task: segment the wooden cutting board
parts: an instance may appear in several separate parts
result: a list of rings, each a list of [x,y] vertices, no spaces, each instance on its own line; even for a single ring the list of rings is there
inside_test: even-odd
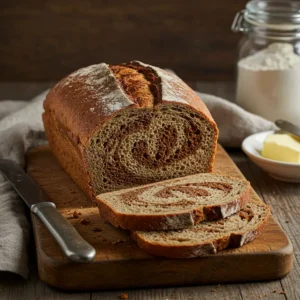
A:
[[[31,149],[27,157],[27,171],[46,192],[62,214],[90,244],[94,246],[97,252],[96,258],[92,263],[82,264],[72,263],[63,257],[58,246],[52,237],[36,217],[32,215],[32,220],[36,243],[38,267],[41,280],[50,285],[61,289],[70,290],[112,289],[123,288],[199,284],[233,282],[276,279],[287,274],[292,269],[293,252],[292,245],[288,238],[272,216],[260,237],[254,241],[238,249],[230,249],[217,254],[200,258],[184,259],[168,259],[151,256],[138,248],[127,231],[116,229],[106,222],[102,220],[96,207],[91,207],[91,203],[60,166],[47,146]],[[223,148],[219,145],[217,153],[214,171],[242,178],[243,176]],[[74,211],[80,213],[79,218],[73,216]],[[252,197],[258,197],[252,189]]]

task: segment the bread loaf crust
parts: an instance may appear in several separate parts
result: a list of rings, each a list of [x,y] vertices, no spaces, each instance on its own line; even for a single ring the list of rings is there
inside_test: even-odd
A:
[[[50,111],[54,113],[58,122],[62,129],[70,133],[75,142],[85,147],[96,129],[103,126],[115,113],[127,107],[139,107],[133,102],[132,102],[119,86],[112,72],[107,64],[103,63],[97,65],[93,65],[86,68],[79,69],[63,79],[54,86],[47,95],[44,102],[45,116]],[[107,99],[105,99],[105,94],[113,93],[113,91],[120,93],[118,101],[118,105],[107,107]]]
[[[157,72],[164,75],[162,79],[160,88],[163,90],[167,86],[175,91],[178,91],[181,104],[170,97],[161,99],[161,101],[150,103],[152,101],[150,96],[145,101],[135,102],[123,89],[117,80],[109,65],[102,63],[103,64],[93,65],[79,70],[69,75],[54,86],[48,94],[44,102],[44,110],[43,119],[46,132],[50,146],[54,154],[62,166],[71,176],[78,185],[94,200],[96,195],[92,185],[92,180],[88,168],[86,150],[91,140],[97,132],[103,128],[107,122],[123,111],[144,108],[150,109],[165,103],[175,103],[188,107],[196,112],[209,122],[216,133],[216,138],[213,147],[213,154],[211,159],[209,171],[212,170],[217,144],[218,129],[214,121],[206,107],[197,94],[184,83],[175,75],[151,66],[145,65],[156,73],[158,79],[160,78]],[[133,62],[127,65],[143,66],[141,62]]]

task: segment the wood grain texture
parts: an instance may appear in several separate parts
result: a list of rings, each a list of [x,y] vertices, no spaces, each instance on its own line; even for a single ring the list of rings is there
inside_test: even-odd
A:
[[[80,67],[99,62],[105,62],[115,64],[136,59],[155,65],[172,68],[185,80],[232,80],[237,56],[237,44],[241,36],[230,31],[231,25],[236,13],[245,7],[246,0],[229,2],[221,0],[200,1],[144,0],[121,1],[91,0],[84,1],[78,0],[69,1],[53,0],[40,1],[32,0],[24,1],[18,0],[0,1],[0,80],[23,80],[27,81],[32,80],[42,81],[59,79]]]
[[[196,300],[252,300],[257,299],[286,300],[285,295],[279,293],[283,291],[277,281],[271,281],[273,282],[259,283],[231,284],[219,284],[200,286],[179,287],[163,288],[165,289],[157,288],[138,290],[113,291],[95,292],[92,293],[92,300],[107,300],[118,299],[120,294],[124,293],[128,294],[128,300]],[[298,298],[290,298],[296,300]]]
[[[28,280],[23,279],[18,275],[7,272],[0,272],[0,299],[3,300],[63,300],[90,300],[91,298],[90,293],[63,293],[49,287],[40,281],[38,274],[37,268],[34,260],[30,266],[30,272]]]
[[[265,202],[272,207],[279,217],[281,226],[289,236],[294,247],[296,249],[300,249],[300,228],[299,224],[300,206],[300,200],[299,185],[290,183],[286,183],[274,180],[252,163],[248,162],[249,166],[254,178],[261,178],[257,183],[260,192],[266,188],[267,193],[262,195]],[[284,277],[281,281],[283,287],[285,287],[287,299],[300,299],[300,252],[297,250],[294,255],[295,256],[294,263],[295,267],[294,270],[287,279]]]
[[[30,150],[27,158],[28,164],[27,171],[48,194],[59,210],[88,242],[92,244],[97,250],[96,258],[92,264],[72,264],[63,257],[58,247],[50,235],[34,216],[32,220],[35,234],[39,272],[42,280],[50,285],[64,289],[78,290],[99,289],[107,289],[168,285],[183,285],[205,283],[219,283],[223,282],[276,279],[285,275],[289,272],[292,266],[292,247],[287,237],[272,217],[265,228],[261,236],[251,243],[237,249],[229,249],[219,254],[196,259],[170,259],[156,258],[142,251],[130,238],[128,232],[117,229],[102,220],[96,207],[90,207],[90,202],[57,163],[48,147],[44,146]],[[239,177],[243,176],[223,149],[219,146],[214,171]],[[81,212],[80,218],[74,218],[73,211]],[[88,220],[89,224],[84,226],[81,222],[82,218]],[[257,198],[256,193],[252,191],[252,197]]]

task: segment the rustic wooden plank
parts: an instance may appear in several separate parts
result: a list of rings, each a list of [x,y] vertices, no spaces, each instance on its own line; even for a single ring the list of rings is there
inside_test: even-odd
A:
[[[30,271],[29,278],[25,280],[19,276],[11,273],[5,272],[0,272],[0,300],[12,300],[16,299],[25,300],[43,299],[56,300],[66,300],[70,299],[75,300],[88,300],[91,298],[91,294],[89,292],[85,293],[68,293],[59,291],[51,288],[46,285],[40,281],[38,274],[37,269],[35,262],[31,266]]]
[[[264,202],[264,200],[263,194],[257,183],[257,179],[254,177],[249,165],[249,162],[247,156],[239,149],[232,149],[228,151],[228,153],[245,177],[246,179],[250,181],[252,186],[255,191]]]
[[[300,188],[299,184],[285,183],[277,181],[273,179],[247,159],[246,160],[244,154],[237,152],[230,156],[234,157],[236,162],[239,161],[237,164],[242,170],[246,178],[251,181],[253,186],[259,194],[260,194],[267,204],[271,206],[273,214],[276,216],[281,225],[287,233],[293,243],[295,259],[294,262],[294,268],[290,274],[280,280],[281,284],[281,288],[275,287],[274,290],[282,292],[285,291],[285,297],[288,299],[299,299],[300,291],[299,278],[300,274],[299,271],[300,267],[299,263],[300,259],[299,243],[300,239],[299,231],[300,227],[300,222],[298,216],[300,207],[299,202]]]
[[[300,230],[300,185],[292,183],[286,183],[278,181],[272,178],[267,174],[256,166],[252,162],[248,161],[250,168],[257,183],[262,192],[265,202],[271,206],[273,214],[277,217],[278,221],[289,237],[294,247],[294,267],[291,273],[287,276],[281,279],[282,286],[285,291],[287,299],[299,299],[300,291]]]
[[[259,283],[248,283],[239,285],[244,299],[250,299],[255,298],[259,299],[259,297],[269,297],[272,299],[285,299],[285,295],[283,294],[284,290],[279,279],[275,281]],[[250,181],[252,186],[255,191],[260,197],[264,201],[264,191],[257,183],[261,181],[259,176],[255,177],[250,167],[249,160],[245,154],[241,150],[237,149],[232,149],[228,152],[230,156],[243,174],[246,179]],[[287,277],[291,275],[289,274]]]
[[[152,286],[164,286],[203,283],[217,283],[221,282],[274,279],[287,273],[291,266],[289,258],[291,257],[289,241],[271,217],[261,236],[254,241],[238,249],[229,249],[218,254],[211,256],[189,260],[178,260],[155,258],[149,255],[137,247],[126,231],[117,229],[105,222],[100,216],[97,208],[91,206],[90,202],[82,192],[62,169],[47,146],[42,146],[31,150],[28,154],[28,172],[44,189],[62,214],[97,251],[96,258],[92,263],[83,265],[71,264],[63,257],[57,245],[50,234],[34,217],[33,222],[35,233],[38,258],[39,272],[42,279],[49,284],[63,289],[74,290],[126,288]],[[218,147],[214,171],[235,176],[242,177],[239,171],[222,148]],[[72,213],[76,210],[82,214],[80,218],[74,218]],[[84,225],[80,222],[82,218],[88,219],[91,224]],[[257,198],[256,194],[252,190],[252,197]],[[93,229],[94,227],[100,228],[96,233]],[[61,276],[65,278],[61,282]]]
[[[235,284],[207,285],[203,286],[179,287],[159,289],[125,290],[118,291],[96,292],[92,292],[92,300],[108,300],[117,299],[122,294],[127,294],[129,300],[173,300],[196,300],[200,299],[215,300],[222,299],[233,300],[242,299],[246,300],[259,299],[285,300],[285,294],[280,294],[282,291],[279,281],[272,281],[270,282],[257,283]]]
[[[117,299],[122,293],[126,293],[128,296],[128,300],[183,300],[191,300],[202,299],[200,300],[225,299],[230,300],[234,299],[236,300],[243,299],[239,289],[238,285],[208,285],[204,286],[178,287],[159,289],[151,289],[119,291],[101,292],[98,293],[94,292],[92,294],[92,300],[110,300]]]
[[[261,299],[282,300],[287,299],[282,288],[279,280],[275,281],[268,282],[252,283],[248,283],[241,285],[240,283],[239,285],[241,292],[242,298],[246,300],[249,299]],[[297,300],[296,298],[287,298]]]
[[[237,44],[241,36],[232,32],[230,28],[236,12],[244,8],[246,0],[228,2],[220,0],[201,1],[146,0],[142,5],[140,0],[124,1],[88,1],[74,0],[70,2],[57,0],[47,1],[41,1],[29,0],[25,2],[20,0],[1,1],[0,8],[0,63],[1,69],[0,80],[35,80],[42,81],[59,79],[73,70],[83,66],[99,62],[118,63],[134,59],[138,59],[159,66],[172,68],[186,80],[216,80],[233,79],[237,54]]]

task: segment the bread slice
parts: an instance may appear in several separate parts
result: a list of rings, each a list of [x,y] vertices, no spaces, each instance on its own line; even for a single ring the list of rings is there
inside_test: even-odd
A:
[[[203,222],[191,228],[176,231],[150,232],[136,231],[131,233],[133,237],[137,242],[139,247],[152,254],[155,255],[173,258],[189,258],[213,254],[228,247],[239,247],[255,239],[261,232],[269,218],[270,214],[270,208],[262,202],[256,200],[252,200],[239,212],[223,220],[210,222]]]
[[[248,202],[249,198],[250,185],[248,181],[226,176],[208,173],[198,174],[128,189],[101,194],[96,197],[99,210],[103,218],[115,226],[131,230],[171,230],[185,228],[206,220],[218,220],[229,216],[237,212]]]

